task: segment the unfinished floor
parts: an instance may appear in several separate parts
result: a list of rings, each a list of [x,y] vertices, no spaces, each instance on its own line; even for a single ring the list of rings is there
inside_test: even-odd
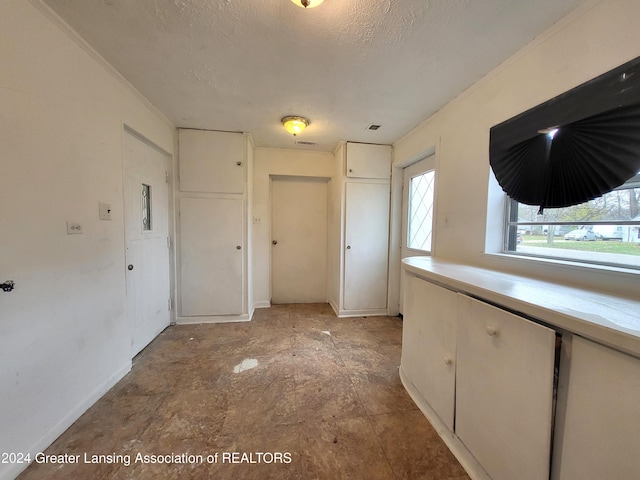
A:
[[[132,371],[72,425],[45,453],[79,455],[80,464],[32,464],[19,479],[257,479],[328,479],[382,479],[469,480],[468,476],[403,389],[398,376],[401,349],[402,323],[399,318],[379,317],[337,319],[327,305],[284,305],[256,311],[253,322],[169,327],[135,358]],[[136,454],[149,455],[183,454],[202,455],[202,463],[167,464],[135,463]],[[93,455],[121,455],[117,463],[84,463],[85,453],[90,461]],[[277,453],[290,454],[290,463],[269,463]],[[238,452],[237,463],[222,462],[224,453]],[[207,456],[218,453],[217,463],[207,463]],[[130,466],[122,462],[129,454]]]

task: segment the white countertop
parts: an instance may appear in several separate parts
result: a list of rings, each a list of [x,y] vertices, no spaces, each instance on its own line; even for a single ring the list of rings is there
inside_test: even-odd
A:
[[[409,257],[402,260],[403,269],[421,278],[438,283],[451,289],[480,298],[555,326],[631,354],[640,358],[640,300],[620,297],[533,279],[518,275],[504,273],[430,257]]]

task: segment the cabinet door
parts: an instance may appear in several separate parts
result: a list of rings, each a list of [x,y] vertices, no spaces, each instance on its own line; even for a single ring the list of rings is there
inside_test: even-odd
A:
[[[359,143],[347,143],[347,151],[346,155],[347,161],[347,177],[353,177],[377,179],[389,179],[391,175],[391,146],[387,145],[361,144]]]
[[[555,349],[555,331],[479,301],[460,295],[460,309],[457,352],[456,415],[456,433],[493,480],[545,480],[549,479]]]
[[[239,133],[194,130],[182,129],[179,133],[179,166],[180,192],[234,193],[244,193],[244,157],[245,139],[243,135]]]
[[[184,198],[180,198],[180,254],[181,268],[180,272],[181,316],[207,316],[237,314],[243,313],[243,199]]]
[[[457,294],[451,291],[408,274],[405,280],[405,311],[403,319],[403,334],[401,367],[405,376],[433,409],[448,428],[453,431],[455,392],[455,370],[457,311]]]
[[[574,337],[571,349],[570,367],[564,427],[564,433],[556,440],[561,448],[556,450],[556,469],[560,473],[555,478],[565,480],[626,480],[640,476],[640,457],[637,453],[640,442],[640,359],[622,353],[578,337]],[[565,407],[559,404],[559,410]]]
[[[346,210],[344,278],[344,308],[348,310],[384,309],[387,305],[387,278],[390,188],[388,184],[346,183]]]

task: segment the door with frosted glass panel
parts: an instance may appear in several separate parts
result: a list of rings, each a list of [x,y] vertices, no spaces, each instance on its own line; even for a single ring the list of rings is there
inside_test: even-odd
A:
[[[431,155],[405,168],[403,174],[403,201],[401,259],[412,256],[425,256],[430,255],[433,248],[433,230],[435,203],[435,155]],[[400,312],[403,313],[404,276],[401,274]]]
[[[127,131],[123,136],[124,174],[125,192],[124,197],[125,243],[126,250],[125,267],[127,298],[127,316],[132,330],[132,356],[138,353],[170,323],[169,305],[170,293],[168,231],[168,186],[166,180],[167,156],[158,149]]]

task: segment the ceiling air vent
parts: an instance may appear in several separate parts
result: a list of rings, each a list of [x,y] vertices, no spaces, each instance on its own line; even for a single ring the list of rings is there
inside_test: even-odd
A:
[[[317,145],[317,142],[313,141],[296,140],[294,144],[301,145],[313,146]]]
[[[377,130],[382,126],[380,125],[375,124],[371,124],[366,128],[369,130],[373,130],[373,131]]]

